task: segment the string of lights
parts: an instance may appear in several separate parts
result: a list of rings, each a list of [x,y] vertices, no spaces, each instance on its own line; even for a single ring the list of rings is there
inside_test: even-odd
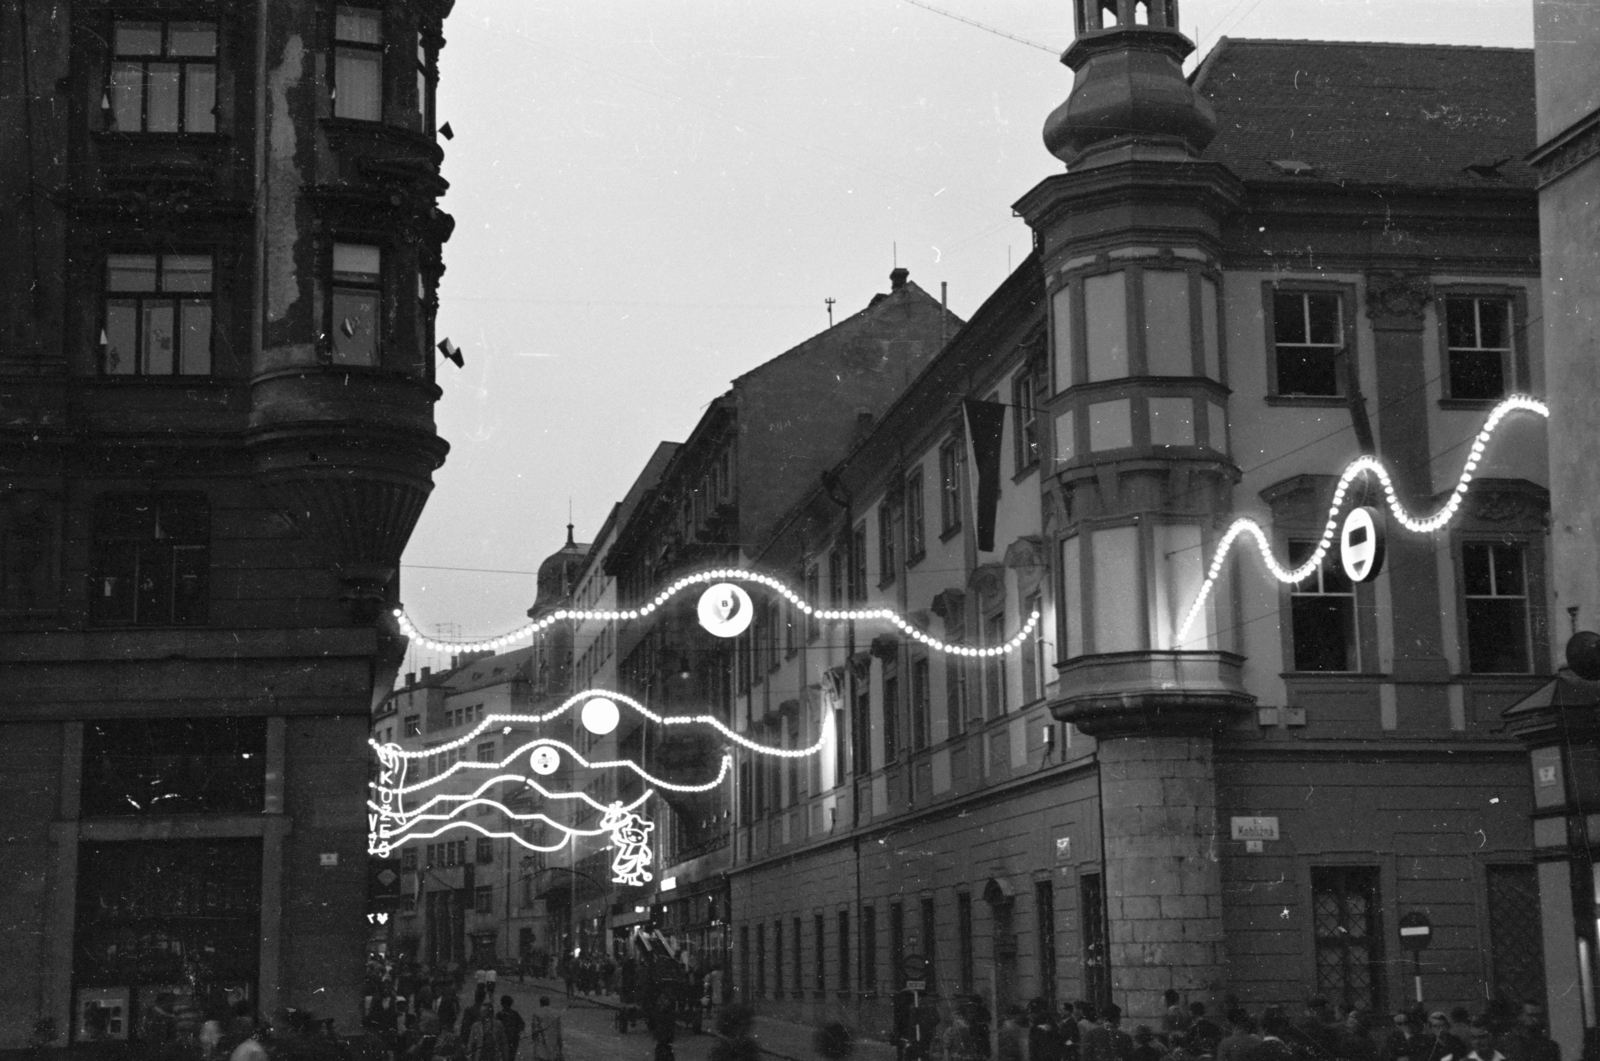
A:
[[[436,776],[409,786],[401,785],[390,790],[399,795],[406,795],[433,786],[464,770],[491,770],[504,769],[517,758],[531,751],[535,757],[539,748],[558,748],[565,751],[581,766],[591,769],[624,768],[629,769],[653,786],[671,791],[690,793],[709,791],[722,783],[731,768],[732,754],[724,754],[720,771],[712,781],[695,785],[680,785],[658,779],[636,763],[626,759],[598,761],[590,761],[569,744],[553,738],[537,737],[524,743],[498,762],[461,761],[456,763]]]
[[[826,609],[815,607],[778,579],[745,569],[724,568],[705,571],[680,578],[642,607],[635,609],[557,609],[550,614],[507,633],[492,638],[470,641],[439,640],[425,636],[401,607],[392,611],[402,633],[410,640],[432,651],[445,652],[497,651],[519,641],[539,634],[561,621],[629,621],[646,617],[690,587],[729,580],[751,582],[768,587],[786,599],[804,614],[826,621],[885,621],[935,651],[969,657],[992,657],[1016,651],[1031,634],[1041,617],[1037,610],[1032,613],[1018,632],[999,645],[982,647],[950,644],[932,636],[914,625],[891,608],[845,609]]]
[[[819,753],[823,748],[832,724],[829,718],[824,719],[823,732],[816,743],[805,748],[789,749],[772,747],[753,741],[730,728],[712,715],[664,716],[652,711],[636,700],[621,693],[593,687],[576,694],[545,714],[521,715],[491,714],[458,739],[419,750],[407,750],[393,743],[381,745],[369,737],[369,745],[399,759],[418,759],[454,750],[472,743],[481,735],[496,726],[502,726],[502,733],[509,734],[515,724],[544,724],[571,710],[575,706],[597,697],[627,705],[652,722],[664,725],[685,725],[702,724],[710,726],[732,741],[754,752],[785,758],[798,758]]]
[[[366,803],[370,809],[397,820],[407,821],[424,817],[426,811],[440,802],[477,800],[486,791],[499,784],[510,783],[532,788],[549,800],[581,800],[587,803],[594,809],[603,813],[609,809],[609,804],[602,803],[583,791],[565,792],[549,790],[530,778],[516,774],[501,774],[484,782],[472,793],[458,794],[438,794],[412,811],[393,810],[377,805],[370,800]],[[624,809],[632,810],[641,804],[645,797],[641,797]],[[385,788],[377,782],[369,782],[369,787],[380,789]],[[388,792],[393,793],[398,790],[389,787]],[[535,813],[534,817],[544,817]]]
[[[1413,533],[1428,534],[1444,528],[1457,513],[1495,429],[1513,411],[1525,411],[1549,418],[1549,409],[1543,402],[1525,395],[1511,395],[1495,407],[1476,436],[1456,486],[1442,506],[1428,517],[1416,518],[1406,511],[1400,501],[1387,468],[1375,456],[1363,455],[1346,466],[1337,483],[1323,533],[1315,549],[1298,568],[1287,569],[1275,558],[1266,532],[1254,518],[1240,517],[1230,525],[1216,547],[1207,575],[1177,632],[1176,641],[1181,646],[1213,589],[1234,542],[1247,534],[1255,543],[1270,574],[1282,583],[1298,583],[1318,570],[1333,541],[1338,524],[1337,515],[1342,508],[1351,482],[1359,475],[1372,474],[1384,488],[1388,507],[1399,524]]]

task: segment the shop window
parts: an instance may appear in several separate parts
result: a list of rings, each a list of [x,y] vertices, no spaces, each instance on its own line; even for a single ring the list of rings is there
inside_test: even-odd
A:
[[[904,517],[906,532],[906,562],[909,567],[924,557],[926,548],[923,471],[919,466],[906,478],[904,498]]]
[[[1514,379],[1510,301],[1502,297],[1449,297],[1444,300],[1448,391],[1448,398],[1490,400],[1501,398],[1507,393],[1509,380]]]
[[[1013,394],[1015,465],[1016,474],[1020,474],[1038,464],[1040,453],[1038,413],[1036,406],[1036,377],[1032,368],[1024,368],[1017,373],[1013,383]]]
[[[217,27],[215,22],[117,20],[113,25],[112,58],[107,96],[110,103],[111,129],[127,133],[212,133],[216,131]]]
[[[107,625],[200,625],[206,621],[209,547],[209,508],[204,495],[117,494],[102,497],[96,506],[93,566],[93,619]]]
[[[1377,868],[1366,866],[1311,867],[1312,915],[1315,946],[1316,990],[1330,999],[1337,1006],[1353,1006],[1378,1011],[1386,998],[1383,982],[1383,954]]]
[[[1330,549],[1324,556],[1319,567],[1304,580],[1290,588],[1293,664],[1296,671],[1353,671],[1358,669],[1358,661],[1354,590],[1339,561],[1336,550]],[[1316,549],[1316,541],[1298,540],[1289,542],[1289,567],[1299,567]]]
[[[1462,579],[1465,602],[1469,668],[1474,673],[1524,673],[1528,671],[1530,658],[1527,590],[1525,571],[1525,553],[1522,545],[1502,542],[1465,542],[1462,546]]]
[[[1342,296],[1337,292],[1277,291],[1272,294],[1272,321],[1277,395],[1338,396],[1344,392],[1340,377],[1338,359],[1345,346],[1345,329]]]
[[[337,4],[335,8],[333,105],[334,117],[376,122],[382,119],[383,97],[383,47],[381,10]]]
[[[333,248],[331,314],[330,330],[332,362],[339,365],[376,365],[381,344],[381,252],[378,246],[335,242]]]
[[[940,480],[941,532],[945,536],[961,526],[962,519],[961,490],[961,478],[963,445],[961,439],[950,439],[941,445],[939,452]]]
[[[212,366],[213,326],[213,258],[204,254],[120,254],[108,254],[103,314],[102,373],[108,375],[168,376],[210,374]]]
[[[85,723],[82,766],[81,805],[84,816],[260,813],[264,799],[266,731],[264,718],[133,719]]]

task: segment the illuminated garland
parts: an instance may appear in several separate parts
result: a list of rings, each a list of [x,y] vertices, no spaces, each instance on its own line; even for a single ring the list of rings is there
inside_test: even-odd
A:
[[[1375,456],[1363,455],[1346,466],[1337,484],[1322,537],[1316,548],[1298,568],[1286,569],[1274,556],[1265,530],[1253,518],[1241,517],[1230,525],[1218,544],[1205,580],[1177,632],[1176,643],[1181,646],[1212,590],[1234,541],[1246,534],[1252,537],[1270,573],[1281,583],[1299,583],[1318,569],[1332,542],[1337,528],[1337,515],[1345,499],[1349,485],[1358,474],[1371,473],[1381,482],[1386,495],[1388,507],[1399,524],[1412,532],[1422,534],[1432,533],[1446,526],[1458,510],[1492,434],[1504,417],[1513,411],[1524,410],[1548,418],[1550,409],[1543,403],[1529,396],[1513,395],[1500,402],[1492,411],[1474,440],[1456,487],[1440,509],[1425,518],[1415,518],[1405,511],[1394,489],[1389,472]]]
[[[754,742],[733,730],[712,715],[666,716],[655,713],[636,700],[620,693],[602,689],[589,689],[572,696],[547,713],[536,715],[489,715],[468,733],[453,741],[419,750],[407,750],[395,744],[381,745],[369,737],[369,745],[376,749],[392,749],[392,755],[402,759],[424,758],[468,745],[488,729],[500,724],[503,733],[510,733],[512,724],[541,724],[555,719],[581,702],[597,697],[602,697],[625,704],[653,722],[665,725],[707,724],[734,742],[754,752],[786,758],[798,758],[820,752],[831,729],[831,718],[825,716],[823,733],[814,745],[800,749],[775,748]]]
[[[992,657],[1015,651],[1033,631],[1041,617],[1038,611],[1032,612],[1021,630],[1001,645],[985,647],[953,645],[935,638],[916,627],[892,609],[823,609],[814,607],[778,579],[743,569],[724,567],[680,578],[643,607],[628,610],[578,609],[558,609],[549,615],[498,637],[476,641],[442,641],[424,636],[401,608],[392,610],[401,631],[407,638],[433,651],[450,652],[497,651],[526,637],[530,637],[563,620],[625,621],[644,618],[689,587],[729,580],[748,581],[767,586],[788,600],[803,613],[827,621],[885,621],[935,651],[970,657]]]
[[[562,749],[581,765],[591,769],[614,768],[618,767],[630,769],[650,784],[666,790],[689,793],[705,792],[717,787],[726,777],[731,767],[732,755],[724,753],[718,777],[709,782],[696,785],[680,785],[658,779],[633,761],[623,759],[591,762],[565,742],[546,737],[538,737],[524,743],[499,762],[460,761],[434,777],[410,786],[401,785],[393,790],[398,794],[404,795],[419,791],[446,779],[462,770],[486,770],[503,769],[511,762],[531,749],[550,747]],[[410,753],[405,757],[415,757],[415,753]]]

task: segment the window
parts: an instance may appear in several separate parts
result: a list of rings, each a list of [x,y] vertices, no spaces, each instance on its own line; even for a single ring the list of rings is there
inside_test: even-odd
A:
[[[1356,671],[1358,661],[1354,591],[1334,550],[1330,549],[1318,569],[1290,590],[1294,670],[1299,671]],[[1318,544],[1312,541],[1290,541],[1289,560],[1291,568],[1303,564]]]
[[[85,816],[158,815],[201,813],[260,813],[264,798],[266,730],[264,718],[135,719],[87,722],[84,726],[81,792],[82,811]]]
[[[861,909],[860,934],[860,950],[862,965],[860,981],[862,991],[867,994],[874,994],[877,989],[877,958],[876,909],[874,905],[868,904]]]
[[[157,625],[198,625],[206,622],[208,573],[209,509],[204,495],[138,495],[103,496],[96,507],[93,611],[94,621],[110,624]]]
[[[335,7],[333,108],[335,117],[368,121],[380,121],[382,117],[383,93],[383,61],[382,14],[381,10],[342,5]]]
[[[858,777],[870,774],[870,682],[862,681],[857,684],[855,700],[855,715],[852,736],[852,761],[853,771]]]
[[[814,915],[814,941],[815,945],[814,964],[814,987],[817,992],[826,992],[825,935],[825,919],[823,914],[819,913]]]
[[[1013,408],[1015,419],[1015,457],[1016,473],[1020,474],[1038,463],[1040,454],[1037,411],[1035,407],[1035,393],[1036,377],[1033,369],[1029,367],[1018,371],[1013,384]]]
[[[1031,703],[1040,697],[1045,683],[1042,672],[1043,658],[1042,630],[1044,622],[1042,620],[1035,626],[1031,634],[1022,641],[1019,654],[1022,672],[1022,699],[1024,703]],[[1021,614],[1024,620],[1038,611],[1042,615],[1040,598],[1036,593],[1026,600]]]
[[[970,893],[962,892],[956,895],[956,918],[958,958],[958,982],[962,993],[971,993],[973,989],[974,973],[972,902]]]
[[[1273,332],[1276,366],[1276,394],[1281,395],[1335,396],[1344,392],[1339,377],[1338,357],[1345,346],[1342,296],[1336,292],[1273,291]]]
[[[906,538],[906,561],[908,565],[916,563],[925,553],[924,489],[922,468],[916,468],[906,480],[904,497]]]
[[[435,127],[435,88],[437,81],[437,70],[434,56],[419,32],[416,42],[417,117],[419,131],[432,137]]]
[[[739,930],[739,960],[740,982],[740,1000],[746,1002],[750,1000],[751,969],[749,941],[749,925],[740,925]]]
[[[898,718],[898,693],[899,685],[897,673],[890,672],[885,674],[882,685],[883,696],[882,711],[883,761],[885,765],[897,761],[899,749]],[[890,665],[885,663],[886,671]]]
[[[854,527],[851,540],[850,597],[852,601],[864,601],[867,595],[867,563],[865,522]]]
[[[1104,897],[1101,876],[1097,874],[1081,874],[1079,881],[1079,906],[1082,943],[1083,982],[1084,997],[1096,1005],[1102,1005],[1111,1000],[1111,986],[1109,974]]]
[[[755,997],[764,997],[766,992],[765,974],[766,968],[766,936],[764,924],[757,924],[756,929],[755,974]]]
[[[1473,673],[1521,673],[1529,670],[1528,602],[1523,548],[1515,543],[1465,542],[1462,547],[1463,579],[1467,633],[1468,665]]]
[[[959,439],[952,439],[945,442],[939,449],[940,482],[941,533],[947,534],[961,526],[961,488],[962,444]]]
[[[1005,714],[1008,708],[1007,698],[1006,653],[986,658],[983,663],[985,691],[985,709],[988,717],[993,718]],[[990,647],[1002,645],[1005,640],[1004,626],[1005,616],[1003,611],[989,616],[985,622],[985,644]]]
[[[1312,915],[1315,944],[1316,990],[1338,1005],[1357,1005],[1377,1011],[1386,997],[1383,987],[1382,948],[1376,867],[1362,866],[1311,867]]]
[[[845,602],[844,560],[836,549],[829,554],[828,560],[829,582],[829,599],[830,607],[834,609],[841,608]]]
[[[128,133],[215,133],[217,28],[214,22],[117,21],[113,31],[113,54],[108,92],[113,130]]]
[[[784,973],[784,936],[782,923],[779,919],[773,923],[773,947],[774,951],[773,970],[773,998],[782,998]]]
[[[1492,997],[1516,999],[1543,999],[1546,991],[1543,957],[1543,943],[1538,886],[1533,864],[1509,864],[1485,866]]]
[[[489,741],[478,744],[476,748],[476,759],[480,762],[494,762],[496,759],[496,746],[494,741]]]
[[[914,660],[911,665],[910,712],[911,744],[912,750],[922,750],[928,746],[930,719],[929,661],[925,657]]]
[[[210,374],[212,359],[213,259],[209,254],[111,254],[107,256],[106,292],[104,306],[102,372],[107,375],[173,376]]]
[[[839,911],[837,915],[838,952],[839,974],[838,981],[840,993],[849,992],[851,982],[850,955],[850,928],[848,911]]]
[[[1472,297],[1448,297],[1444,301],[1447,360],[1448,397],[1455,399],[1497,400],[1506,394],[1508,380],[1513,379],[1510,302],[1504,298]]]
[[[421,719],[420,715],[411,715],[404,718],[404,737],[415,737],[420,736],[421,730]]]
[[[895,990],[899,990],[904,986],[905,978],[903,969],[905,956],[904,935],[904,910],[901,902],[895,901],[890,903],[889,933],[890,962],[892,985]]]
[[[485,837],[476,839],[475,859],[477,864],[493,864],[493,840]]]
[[[370,245],[335,243],[333,249],[333,279],[331,307],[332,362],[341,365],[377,365],[380,346],[381,260],[380,248]]]
[[[804,579],[804,598],[812,609],[806,612],[805,625],[805,634],[807,643],[815,642],[820,635],[821,625],[815,610],[821,606],[820,595],[820,572],[814,564],[806,569]]]
[[[926,962],[926,979],[933,983],[938,983],[937,956],[937,928],[935,899],[930,896],[923,896],[920,901],[922,952]]]
[[[888,585],[894,581],[896,573],[895,538],[895,521],[894,506],[886,499],[879,505],[878,512],[880,585]]]
[[[803,963],[802,940],[802,919],[796,916],[792,921],[793,963],[793,983],[796,997],[803,997]]]
[[[1037,944],[1040,993],[1053,1011],[1056,1003],[1056,937],[1053,886],[1050,880],[1035,881],[1035,908],[1037,920]]]
[[[945,656],[945,673],[948,733],[953,737],[964,732],[968,706],[968,665],[964,658],[951,653]],[[951,641],[958,642],[959,638]]]

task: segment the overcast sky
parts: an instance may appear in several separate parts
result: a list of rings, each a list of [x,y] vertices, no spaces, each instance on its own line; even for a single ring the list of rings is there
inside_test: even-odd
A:
[[[827,327],[826,297],[836,299],[836,319],[856,312],[887,285],[894,258],[932,295],[947,281],[951,308],[966,319],[1026,253],[1031,239],[1010,205],[1061,166],[1041,146],[1042,121],[1072,88],[1058,57],[1073,33],[1069,0],[932,0],[930,7],[903,0],[457,0],[440,62],[439,119],[453,126],[443,170],[452,187],[442,204],[458,221],[446,253],[437,330],[464,350],[465,371],[440,360],[437,423],[452,449],[405,555],[401,600],[425,631],[490,636],[521,624],[535,590],[531,571],[564,542],[569,502],[579,541],[589,541],[660,440],[682,440],[729,381]],[[1531,0],[1181,0],[1181,27],[1205,54],[1218,38],[1336,39],[1532,47]],[[411,666],[441,662],[419,654]]]

